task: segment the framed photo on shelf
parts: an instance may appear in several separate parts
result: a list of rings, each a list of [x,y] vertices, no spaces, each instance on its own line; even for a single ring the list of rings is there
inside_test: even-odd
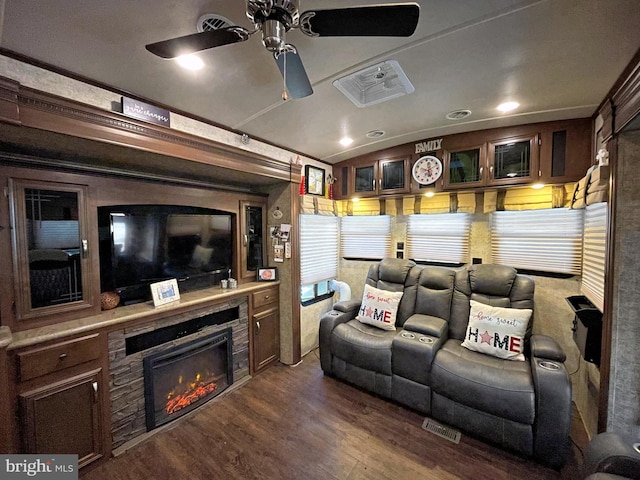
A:
[[[150,285],[154,304],[156,307],[180,300],[180,296],[177,281],[176,279],[171,279],[165,281],[154,283]]]
[[[307,194],[318,195],[324,195],[325,185],[325,170],[321,168],[310,165],[305,165],[305,185]]]
[[[259,267],[257,271],[257,281],[262,282],[278,281],[278,272],[277,267]]]

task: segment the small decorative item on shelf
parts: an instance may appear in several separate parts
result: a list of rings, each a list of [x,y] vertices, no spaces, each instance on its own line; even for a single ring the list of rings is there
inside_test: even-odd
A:
[[[119,295],[115,292],[111,291],[101,293],[101,306],[102,310],[109,310],[114,308],[118,306],[120,299]]]

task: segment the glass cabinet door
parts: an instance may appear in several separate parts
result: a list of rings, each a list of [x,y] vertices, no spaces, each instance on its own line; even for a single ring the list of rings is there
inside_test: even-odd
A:
[[[483,183],[484,159],[482,154],[483,150],[481,147],[472,147],[458,150],[445,152],[445,184],[449,187],[467,187],[479,185]]]
[[[533,137],[520,137],[493,142],[489,143],[489,159],[492,164],[490,167],[490,181],[496,183],[512,183],[512,181],[520,182],[524,179],[530,179],[537,178],[538,174],[537,169],[538,145],[537,136]]]
[[[265,208],[263,204],[248,202],[241,202],[241,231],[242,243],[241,266],[242,270],[241,274],[242,278],[255,278],[259,267],[266,266],[265,247],[264,237],[265,233],[266,219],[264,212]]]
[[[13,198],[14,247],[16,251],[17,275],[18,318],[27,318],[45,313],[49,310],[53,312],[89,305],[88,271],[89,267],[85,202],[86,192],[84,186],[15,180],[11,182]]]
[[[408,167],[406,159],[402,159],[400,160],[395,160],[381,161],[380,164],[381,173],[380,184],[380,193],[386,193],[401,192],[405,190],[408,185]]]
[[[375,179],[376,178],[375,165],[366,165],[368,166],[355,167],[354,176],[354,183],[355,181],[354,191],[357,193],[371,192],[375,192],[376,188]]]

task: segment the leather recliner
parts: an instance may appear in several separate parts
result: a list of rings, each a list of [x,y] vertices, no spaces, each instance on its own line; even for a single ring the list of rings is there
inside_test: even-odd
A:
[[[380,289],[404,292],[398,311],[395,331],[384,331],[355,320],[360,304],[359,299],[335,303],[333,310],[323,315],[320,322],[320,361],[324,372],[407,406],[465,431],[526,455],[554,468],[560,468],[564,462],[571,419],[571,385],[564,364],[564,354],[555,341],[546,336],[530,335],[525,345],[526,362],[505,360],[469,350],[461,346],[467,328],[471,299],[496,306],[516,308],[533,308],[534,281],[509,267],[493,265],[476,265],[458,270],[441,267],[419,266],[409,260],[385,259],[369,268],[366,283]]]
[[[585,451],[585,470],[586,480],[640,480],[640,442],[634,441],[631,436],[612,432],[606,432],[595,435]]]

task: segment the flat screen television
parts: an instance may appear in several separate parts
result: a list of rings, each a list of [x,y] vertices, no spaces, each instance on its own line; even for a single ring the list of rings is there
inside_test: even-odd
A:
[[[176,277],[181,291],[185,291],[212,286],[230,275],[233,256],[235,214],[213,209],[172,205],[120,205],[98,207],[99,246],[101,291],[117,291],[122,305],[151,299],[149,284]]]

